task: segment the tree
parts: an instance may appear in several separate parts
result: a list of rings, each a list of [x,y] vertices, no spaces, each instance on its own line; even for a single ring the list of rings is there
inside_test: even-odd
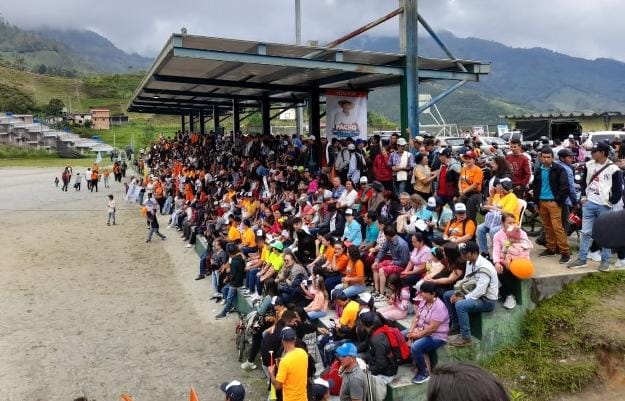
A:
[[[32,95],[23,92],[17,88],[8,85],[0,84],[0,110],[22,114],[33,113],[36,109],[35,103]]]
[[[51,98],[45,110],[46,114],[49,116],[60,116],[62,113],[63,109],[65,106],[63,102],[59,99],[55,98]]]
[[[42,75],[47,73],[47,68],[44,64],[40,64],[37,68],[37,73]]]

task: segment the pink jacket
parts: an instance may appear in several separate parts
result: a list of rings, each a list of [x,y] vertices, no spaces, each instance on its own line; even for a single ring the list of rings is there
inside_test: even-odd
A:
[[[516,240],[509,239],[505,230],[501,229],[493,236],[493,262],[498,263],[507,264],[513,259],[517,259],[521,258],[526,259],[530,259],[530,251],[533,247],[533,244],[529,241],[526,233],[522,229],[520,232],[520,239]]]

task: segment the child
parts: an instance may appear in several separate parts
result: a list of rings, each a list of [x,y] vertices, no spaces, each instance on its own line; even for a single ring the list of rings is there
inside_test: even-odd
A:
[[[75,182],[74,187],[76,191],[80,191],[81,187],[82,175],[81,177],[80,173],[77,173],[75,178]]]
[[[108,224],[110,227],[111,218],[113,222],[113,225],[117,225],[116,224],[115,218],[116,206],[113,195],[108,195],[109,200],[108,203],[108,215],[107,226]]]
[[[433,247],[431,250],[432,258],[426,262],[426,273],[424,277],[415,284],[414,288],[418,291],[420,291],[420,288],[425,278],[432,278],[441,272],[444,268],[442,261],[444,258],[444,254],[442,248],[438,247]]]
[[[59,180],[59,178],[57,177],[55,177],[54,182],[56,187],[58,188]]]

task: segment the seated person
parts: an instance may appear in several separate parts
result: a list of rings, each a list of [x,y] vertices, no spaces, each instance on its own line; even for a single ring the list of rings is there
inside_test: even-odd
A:
[[[457,347],[470,346],[472,342],[469,320],[469,313],[482,312],[489,312],[494,310],[499,294],[499,281],[497,273],[493,265],[479,253],[479,246],[471,240],[460,249],[466,261],[466,270],[464,278],[459,284],[458,288],[444,293],[444,300],[449,312],[452,327],[458,327],[460,335],[450,340],[449,344]],[[471,291],[464,291],[463,283],[472,278],[476,279],[476,287]]]
[[[319,330],[323,335],[318,341],[318,346],[324,367],[328,367],[334,359],[335,350],[342,344],[355,338],[355,330],[359,312],[361,307],[359,303],[353,300],[350,300],[342,290],[333,290],[332,297],[334,301],[342,310],[339,320],[335,327],[330,330],[324,328]]]
[[[432,282],[426,282],[422,285],[418,299],[415,305],[415,317],[410,327],[407,331],[407,338],[411,343],[411,354],[413,362],[417,369],[412,382],[416,384],[420,384],[428,381],[431,370],[436,366],[437,359],[436,350],[441,347],[447,342],[449,326],[449,316],[447,308],[441,299],[437,297],[437,288]],[[429,356],[429,372],[425,362],[424,354]]]
[[[349,208],[345,212],[345,224],[344,231],[342,239],[347,242],[358,247],[362,242],[362,230],[361,226],[355,218],[353,209]]]
[[[283,255],[284,264],[278,275],[277,279],[279,292],[284,304],[289,304],[292,300],[295,293],[297,292],[301,293],[300,283],[308,279],[308,272],[303,266],[296,262],[296,258],[292,252],[288,251]]]
[[[257,279],[260,283],[264,283],[264,281],[271,277],[275,277],[282,268],[284,264],[284,261],[282,253],[284,249],[284,245],[279,241],[274,240],[269,244],[271,251],[267,257],[267,261],[264,265],[262,269],[256,274]]]
[[[345,270],[345,274],[342,278],[342,282],[335,287],[335,289],[342,289],[346,295],[351,298],[365,291],[365,281],[364,264],[361,259],[359,250],[354,244],[347,249],[349,261]]]
[[[304,309],[308,317],[308,319],[312,321],[320,318],[326,316],[329,302],[329,297],[325,286],[325,282],[321,276],[317,275],[313,275],[310,279],[300,284],[303,292],[307,298],[312,300]],[[307,285],[309,281],[311,285]]]
[[[495,179],[494,189],[494,193],[490,200],[489,204],[482,207],[487,210],[484,222],[478,226],[476,232],[478,245],[480,246],[480,252],[484,255],[488,255],[488,240],[487,235],[490,234],[491,238],[502,228],[501,219],[501,215],[505,212],[513,214],[519,212],[519,204],[518,199],[512,191],[512,182],[510,178],[505,177],[500,179]]]
[[[443,241],[450,241],[456,243],[465,243],[474,237],[476,228],[475,222],[467,217],[467,211],[466,206],[462,203],[456,203],[454,209],[454,217],[450,220],[445,229],[443,236]]]
[[[418,291],[420,291],[420,287],[424,281],[433,279],[446,268],[443,262],[445,258],[442,248],[438,247],[434,247],[430,250],[431,258],[425,263],[425,274],[422,279],[417,282],[414,287]]]
[[[379,377],[387,384],[391,382],[397,374],[398,368],[398,364],[396,360],[387,336],[381,329],[384,323],[379,319],[376,313],[371,311],[360,314],[359,319],[362,326],[368,335],[368,346],[363,359],[367,362],[371,374]]]
[[[326,288],[334,289],[339,284],[342,282],[343,274],[345,271],[349,262],[349,258],[346,252],[346,245],[337,238],[333,244],[334,251],[332,259],[324,265],[321,274],[324,275]]]
[[[510,213],[503,213],[501,218],[502,220],[502,229],[497,232],[493,239],[493,263],[499,275],[502,286],[500,290],[502,297],[505,298],[504,307],[511,309],[516,306],[516,300],[512,294],[508,293],[504,293],[516,279],[511,273],[509,269],[510,263],[516,259],[525,259],[530,260],[530,252],[533,247],[532,242],[528,239],[527,235],[516,223],[516,217]]]
[[[317,266],[321,267],[327,264],[332,260],[334,253],[334,248],[332,245],[332,239],[333,237],[329,234],[321,235],[323,234],[317,234],[317,241],[316,239],[317,246],[316,257],[307,267],[309,272],[313,272],[314,267]]]
[[[394,321],[406,318],[409,310],[410,300],[410,287],[402,285],[402,281],[399,274],[394,273],[389,276],[386,284],[390,292],[387,298],[388,306],[380,308],[377,311],[388,321]]]
[[[408,245],[405,240],[399,236],[391,225],[387,225],[384,229],[384,233],[386,240],[380,249],[372,267],[375,291],[374,296],[380,298],[384,290],[387,277],[394,273],[401,273],[405,268],[409,262],[410,256]],[[390,259],[385,259],[386,254],[390,252]]]
[[[417,283],[422,276],[425,270],[427,261],[431,258],[431,250],[425,243],[424,233],[418,232],[411,235],[411,240],[413,249],[410,255],[410,260],[406,268],[400,275],[402,282],[406,285],[411,286]]]
[[[256,234],[256,239],[257,253],[251,254],[246,263],[245,271],[246,275],[245,284],[246,282],[246,290],[242,290],[242,294],[250,293],[254,298],[258,298],[261,294],[260,280],[257,280],[257,274],[264,266],[267,261],[270,251],[269,247],[265,242],[264,232],[262,230],[258,230]]]

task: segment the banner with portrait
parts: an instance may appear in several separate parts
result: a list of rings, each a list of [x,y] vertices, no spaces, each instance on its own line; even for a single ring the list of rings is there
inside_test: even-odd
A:
[[[326,135],[329,142],[335,137],[341,139],[349,138],[367,140],[367,92],[329,89],[326,93]]]

